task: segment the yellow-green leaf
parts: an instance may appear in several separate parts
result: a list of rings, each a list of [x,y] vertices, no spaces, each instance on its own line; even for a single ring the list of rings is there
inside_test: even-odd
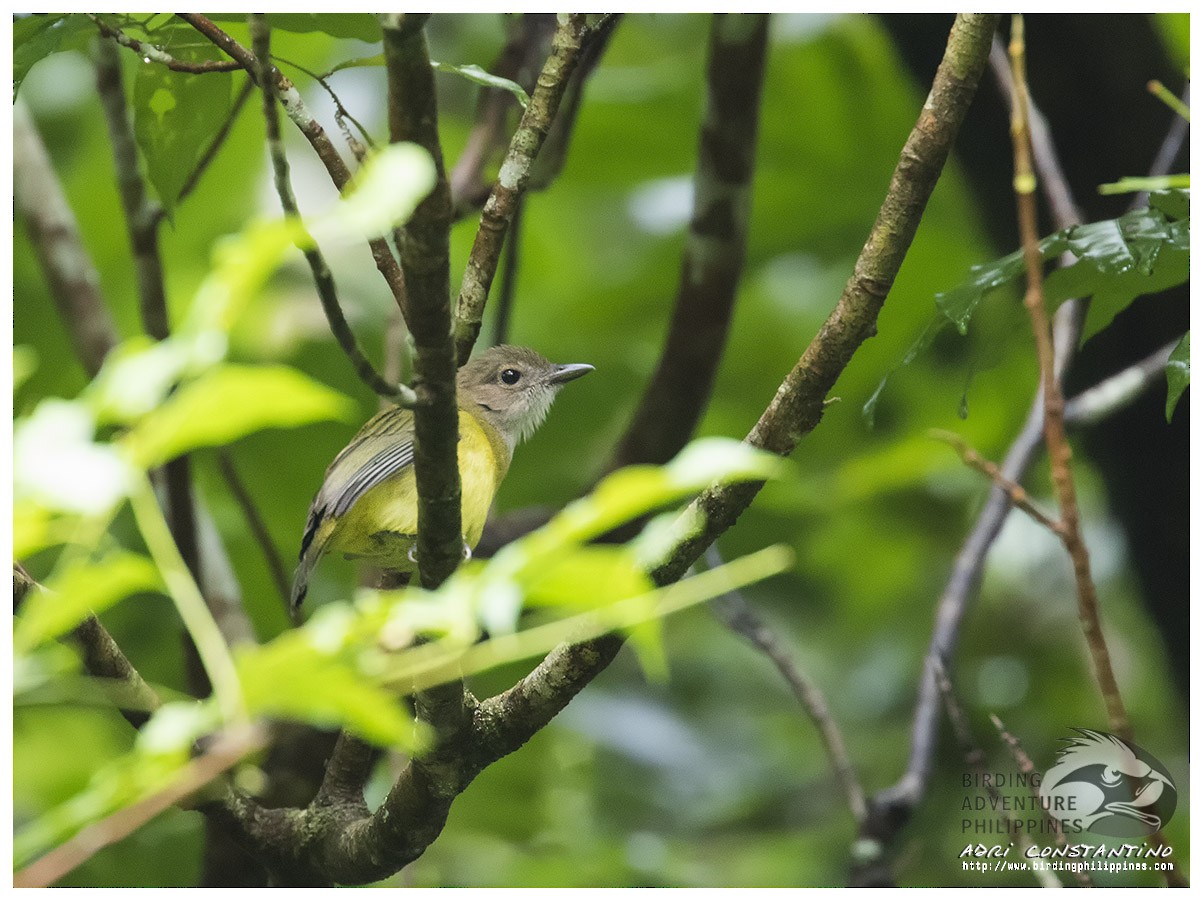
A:
[[[148,415],[125,437],[124,443],[137,464],[148,468],[199,447],[224,445],[254,432],[268,428],[292,427],[316,421],[348,418],[353,408],[347,398],[294,369],[280,366],[255,367],[225,364],[214,368],[195,380],[184,385],[159,408]]]
[[[48,579],[43,590],[32,590],[27,597],[14,631],[14,645],[18,652],[27,652],[40,644],[69,632],[90,614],[104,611],[131,594],[161,589],[161,580],[157,569],[147,557],[121,551],[112,554],[97,562],[81,560]]]

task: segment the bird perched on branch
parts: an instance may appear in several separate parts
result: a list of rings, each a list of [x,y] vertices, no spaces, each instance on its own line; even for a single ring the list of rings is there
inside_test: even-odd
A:
[[[410,573],[416,569],[414,556],[417,528],[417,495],[413,461],[414,418],[411,410],[393,406],[373,416],[330,464],[321,487],[309,509],[291,595],[293,613],[303,602],[312,570],[325,552],[341,552],[348,558],[361,558],[389,571]],[[502,345],[487,350],[461,368],[456,378],[459,415],[458,463],[461,479],[463,541],[468,551],[479,541],[493,498],[508,469],[515,445],[528,437],[541,425],[562,385],[594,370],[587,364],[555,365],[530,348]]]

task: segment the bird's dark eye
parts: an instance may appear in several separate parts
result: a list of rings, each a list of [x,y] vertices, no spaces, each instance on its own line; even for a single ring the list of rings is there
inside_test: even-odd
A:
[[[517,369],[509,368],[502,371],[499,378],[507,385],[514,385],[521,379],[521,374]]]

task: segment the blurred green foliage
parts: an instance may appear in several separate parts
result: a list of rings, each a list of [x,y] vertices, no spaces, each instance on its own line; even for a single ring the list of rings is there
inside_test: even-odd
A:
[[[912,706],[935,604],[954,556],[988,489],[926,430],[952,428],[989,458],[999,457],[1021,424],[1037,381],[1032,343],[1018,327],[1017,291],[1001,287],[964,339],[948,332],[890,382],[868,430],[858,411],[928,321],[935,295],[962,282],[970,267],[1012,250],[988,244],[962,174],[951,159],[879,321],[879,331],[844,372],[823,422],[721,543],[727,558],[780,540],[796,552],[795,571],[747,591],[828,698],[868,793],[894,782],[905,765]],[[844,883],[854,828],[814,730],[769,662],[698,608],[663,624],[670,678],[649,683],[628,651],[527,746],[484,771],[453,807],[445,833],[394,881],[397,885],[620,886],[826,885]],[[703,95],[707,18],[699,15],[628,15],[588,84],[563,175],[526,203],[511,339],[555,359],[596,365],[517,454],[496,506],[499,513],[535,504],[560,508],[595,481],[654,367],[676,290]],[[910,78],[877,22],[866,16],[778,15],[772,26],[748,252],[729,345],[700,435],[744,436],[838,297],[928,89]],[[995,771],[1015,769],[986,718],[995,711],[1044,770],[1071,726],[1103,727],[1103,713],[1079,631],[1068,562],[1052,536],[1013,516],[1000,539],[962,637],[954,681]],[[294,252],[234,323],[228,359],[239,366],[289,365],[355,402],[348,419],[246,434],[229,447],[282,553],[295,555],[308,503],[328,462],[377,406],[331,338],[301,256]],[[17,80],[51,152],[122,335],[138,335],[137,294],[105,130],[75,16],[48,35],[49,20],[18,20],[17,29],[67,50],[35,64],[17,54]],[[1101,489],[1082,458],[1080,488],[1110,644],[1140,742],[1188,783],[1186,700],[1171,690],[1159,636],[1145,614]],[[214,241],[279,208],[269,185],[256,100],[251,100],[198,189],[179,203],[161,237],[172,319],[179,322],[210,267]],[[18,708],[14,720],[14,807],[18,826],[65,801],[132,745],[132,732],[114,712],[48,704]],[[44,397],[75,397],[86,384],[19,220],[14,234],[14,342],[22,348],[14,411],[27,416]],[[903,884],[978,885],[956,858],[965,842],[961,756],[948,736],[942,739],[929,795],[905,833],[898,876]],[[68,885],[190,884],[195,880],[203,831],[199,815],[174,809],[72,873]],[[378,52],[371,17],[296,15],[275,21],[274,54],[330,130],[333,116],[325,94],[284,60],[317,72]],[[230,552],[253,622],[264,640],[285,631],[287,620],[256,543],[220,477],[212,451],[197,451],[192,468]],[[155,594],[136,594],[102,616],[128,656],[151,683],[182,687],[178,618]],[[327,252],[358,340],[378,359],[391,302],[364,245]],[[448,65],[489,67],[504,39],[501,15],[436,15],[429,24],[432,57]],[[359,66],[332,75],[329,85],[378,141],[387,133],[382,71]],[[438,75],[444,152],[450,165],[465,145],[479,88],[455,73]],[[285,131],[301,210],[307,217],[327,210],[336,195],[306,142]],[[319,569],[311,595],[318,602],[345,596],[353,576],[348,564]],[[500,691],[528,668],[516,663],[473,679],[478,694]],[[1184,801],[1166,832],[1186,872],[1189,810]],[[468,253],[477,221],[470,217],[453,230],[454,281]],[[168,46],[192,40],[165,16],[150,21]],[[124,52],[130,97],[152,65]],[[1187,32],[1170,16],[1161,28],[1186,60]],[[218,128],[214,112],[188,124],[193,142]],[[128,515],[117,515],[112,534],[129,546],[135,531]],[[24,561],[35,578],[45,577],[52,559],[36,553]],[[1050,495],[1040,467],[1027,482],[1035,498]],[[1130,884],[1130,875],[1097,875],[1098,883]],[[377,801],[387,785],[385,764],[372,787]],[[221,24],[246,41],[237,16]]]

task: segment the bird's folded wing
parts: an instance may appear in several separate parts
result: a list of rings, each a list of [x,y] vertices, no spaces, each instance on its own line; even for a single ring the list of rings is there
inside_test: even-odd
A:
[[[328,509],[327,515],[340,516],[347,512],[359,498],[369,490],[386,480],[399,474],[413,463],[414,447],[410,440],[381,449],[363,465],[355,470],[344,484],[337,485],[336,472],[331,472],[326,481],[326,487],[333,487],[336,493],[327,497]]]

